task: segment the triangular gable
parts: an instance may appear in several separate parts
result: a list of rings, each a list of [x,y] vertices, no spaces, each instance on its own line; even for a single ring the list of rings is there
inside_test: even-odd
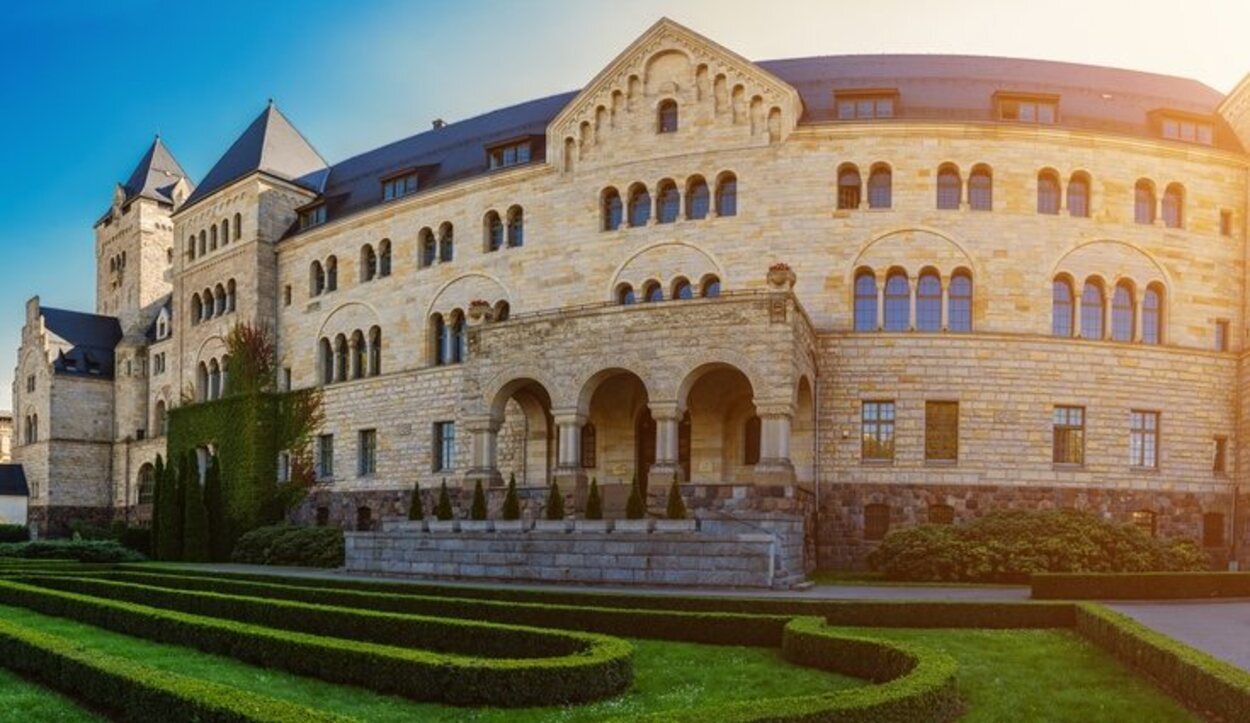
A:
[[[611,133],[623,129],[641,130],[652,127],[655,107],[662,99],[675,99],[693,122],[686,126],[714,129],[717,140],[764,144],[784,140],[802,115],[802,103],[798,90],[750,61],[668,18],[662,18],[614,59],[548,125],[548,162],[569,171],[580,161],[594,162],[599,144],[606,143]]]

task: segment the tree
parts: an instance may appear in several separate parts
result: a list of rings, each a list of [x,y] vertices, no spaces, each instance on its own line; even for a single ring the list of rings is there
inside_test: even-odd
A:
[[[626,508],[626,518],[631,520],[638,519],[644,519],[647,512],[647,505],[643,498],[641,489],[635,476],[631,484],[631,488]]]
[[[603,520],[602,502],[597,484],[597,478],[592,478],[587,499],[585,511],[585,519],[590,520]]]
[[[166,467],[162,456],[158,454],[154,465],[153,484],[152,512],[150,532],[150,548],[149,553],[153,558],[157,558],[157,545],[160,538],[159,534],[160,510],[160,497],[166,474]]]
[[[545,512],[545,519],[550,520],[563,520],[565,516],[564,503],[563,495],[561,494],[557,484],[554,480],[550,487]]]
[[[210,560],[210,537],[208,517],[204,502],[204,490],[196,474],[184,482],[183,507],[183,518],[182,561],[203,562]],[[211,461],[205,474],[205,483],[209,475],[215,468]]]
[[[436,518],[441,521],[447,521],[455,519],[445,477],[441,485],[438,499],[435,511]]]
[[[212,455],[205,477],[203,496],[203,503],[206,513],[208,544],[207,551],[211,561],[228,561],[232,550],[231,538],[228,527],[228,517],[226,513],[222,474],[219,455]]]
[[[687,510],[680,492],[680,485],[675,475],[669,490],[666,511],[666,517],[671,520],[682,520],[687,518]]]
[[[520,520],[520,504],[516,484],[515,473],[511,473],[502,509],[501,514],[503,520]]]
[[[425,514],[419,482],[415,483],[408,512],[408,520],[424,520]]]
[[[486,520],[488,517],[487,503],[481,479],[476,481],[471,505],[470,518],[473,520]]]

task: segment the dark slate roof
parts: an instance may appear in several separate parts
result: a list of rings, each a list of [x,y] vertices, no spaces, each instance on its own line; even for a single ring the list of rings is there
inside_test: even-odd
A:
[[[246,175],[259,171],[305,186],[314,191],[321,191],[327,166],[324,159],[278,109],[271,101],[266,109],[250,124],[211,169],[185,203],[184,209]]]
[[[173,327],[172,308],[172,294],[167,295],[145,332],[145,337],[149,343],[157,341],[157,327],[161,310],[168,310],[170,314],[169,332],[167,338],[172,338],[174,331]]]
[[[152,143],[123,186],[125,196],[122,204],[128,203],[136,198],[142,197],[173,204],[172,189],[179,179],[189,178],[158,135]]]
[[[1051,61],[956,55],[846,55],[764,61],[757,64],[799,90],[805,109],[801,124],[834,120],[834,90],[889,88],[899,91],[898,119],[965,122],[993,121],[995,92],[1060,95],[1059,126],[1149,136],[1148,113],[1163,108],[1213,116],[1224,95],[1197,81],[1143,72]],[[403,169],[417,169],[421,190],[490,171],[484,147],[520,136],[535,137],[534,161],[543,161],[546,126],[578,94],[574,91],[516,105],[409,137],[332,165],[323,190],[328,220],[336,220],[383,202],[380,179]],[[1241,151],[1233,132],[1218,118],[1216,146]],[[195,195],[211,186],[207,178]]]
[[[23,467],[19,464],[0,464],[0,496],[16,496],[29,497],[29,491]]]
[[[46,329],[71,345],[71,349],[58,355],[54,362],[54,370],[59,374],[73,374],[111,379],[114,374],[114,349],[122,337],[121,326],[116,318],[41,306],[40,310]]]

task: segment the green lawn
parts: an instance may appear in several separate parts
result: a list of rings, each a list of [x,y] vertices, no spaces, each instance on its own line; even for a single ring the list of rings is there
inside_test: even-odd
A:
[[[18,723],[88,723],[107,720],[79,707],[73,702],[58,694],[26,680],[7,670],[0,668],[0,721]]]
[[[910,641],[946,651],[958,660],[960,691],[968,711],[963,723],[1017,721],[1030,723],[1088,721],[1103,723],[1165,723],[1202,720],[1163,692],[1069,630],[975,630],[953,629],[932,630],[843,628],[849,632],[902,641]]]

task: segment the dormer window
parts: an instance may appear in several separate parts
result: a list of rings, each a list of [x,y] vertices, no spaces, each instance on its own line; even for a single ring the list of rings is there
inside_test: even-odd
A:
[[[391,200],[399,198],[415,193],[418,187],[418,176],[416,172],[412,171],[401,175],[389,178],[383,180],[382,187],[384,200]]]
[[[529,163],[532,157],[532,148],[530,140],[524,140],[504,144],[488,149],[489,165],[490,169],[504,168]]]
[[[659,133],[675,133],[678,129],[678,107],[676,101],[669,99],[661,102],[658,107],[658,127],[657,129]]]
[[[898,92],[893,89],[855,89],[857,90],[835,91],[835,101],[838,120],[853,120],[892,118],[896,116]]]
[[[999,120],[1050,125],[1057,123],[1059,97],[1051,95],[1030,95],[1003,93],[995,94],[996,116]]]
[[[299,211],[299,221],[300,231],[326,223],[326,211],[324,203],[316,206]]]
[[[1214,128],[1211,122],[1187,118],[1163,116],[1160,123],[1160,133],[1163,138],[1171,140],[1208,145],[1213,145],[1214,133]]]

